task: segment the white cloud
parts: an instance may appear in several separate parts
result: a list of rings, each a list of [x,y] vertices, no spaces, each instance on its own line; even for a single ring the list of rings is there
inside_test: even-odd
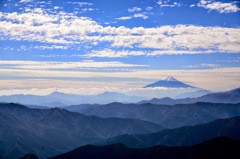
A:
[[[140,18],[146,19],[150,18],[146,15],[141,13],[137,13],[139,14],[134,14],[133,17],[136,18]]]
[[[47,1],[45,0],[41,0],[43,1],[37,1],[37,4],[41,4],[39,5],[42,6],[49,5],[53,2],[51,0]],[[35,0],[33,0],[33,1],[34,1]],[[43,5],[43,4],[44,4],[45,5]]]
[[[221,66],[219,64],[215,64],[201,63],[203,64],[195,65],[190,65],[185,67],[192,68],[217,68]]]
[[[5,47],[4,50],[9,50],[24,51],[36,49],[39,50],[65,50],[70,48],[70,46],[68,45],[32,45],[28,46],[22,45],[21,46],[17,48],[11,47]]]
[[[105,50],[97,51],[93,51],[90,53],[83,55],[83,57],[89,57],[87,58],[96,57],[100,57],[115,58],[121,57],[134,56],[139,56],[144,55],[147,53],[140,51],[130,51],[124,50],[120,51],[116,51],[108,49],[103,49]]]
[[[58,57],[69,57],[69,55],[65,54],[49,54],[45,55],[44,54],[40,55],[36,55],[35,57],[49,58]]]
[[[57,45],[53,45],[49,46],[45,45],[38,45],[33,47],[34,49],[49,50],[53,50],[58,49],[65,50],[69,48],[69,46]]]
[[[55,11],[56,10],[60,8],[59,6],[54,6]]]
[[[33,2],[33,0],[21,0],[18,2],[22,3],[26,3]]]
[[[84,60],[86,61],[78,62],[55,62],[49,61],[51,62],[37,61],[0,61],[0,66],[3,68],[14,69],[41,70],[50,70],[55,69],[53,70],[62,69],[78,69],[105,68],[127,68],[142,67],[146,67],[147,65],[128,64],[120,62],[115,61],[111,62],[98,62],[90,60]]]
[[[184,54],[201,54],[205,53],[209,54],[210,53],[214,53],[213,51],[209,50],[200,51],[186,50],[154,50],[156,51],[151,51],[146,53],[146,55],[151,56],[166,55],[166,54],[169,55]]]
[[[90,34],[94,32],[101,27],[100,25],[86,17],[78,17],[71,13],[59,12],[59,15],[50,14],[46,13],[46,11],[40,8],[35,8],[32,12],[22,13],[15,13],[17,12],[9,13],[5,13],[3,17],[7,20],[0,21],[0,28],[1,28],[0,32],[6,36],[10,36],[12,40],[20,40],[37,41],[41,42],[65,44],[74,42],[72,40],[68,41],[65,37],[72,38],[70,39],[75,39],[75,36],[63,36],[68,35],[74,34],[78,37],[78,41],[85,38],[84,37],[85,34]]]
[[[160,0],[156,3],[161,7],[180,7],[183,5],[181,3],[175,2],[171,3],[171,1],[170,0],[166,0],[162,1],[164,0]]]
[[[146,10],[149,11],[153,9],[153,7],[146,7]]]
[[[215,68],[221,66],[218,64],[211,64],[203,63],[201,64],[200,65],[200,66],[205,67],[214,67]]]
[[[142,10],[143,9],[136,7],[132,7],[134,8],[129,8],[128,11],[131,12],[138,12]]]
[[[128,20],[132,19],[132,16],[123,16],[125,17],[115,18],[118,20]]]
[[[108,49],[103,49],[105,50],[100,50],[96,51],[96,50],[86,54],[82,55],[79,56],[89,58],[94,57],[98,57],[115,58],[121,58],[131,56],[152,56],[169,55],[173,55],[190,54],[206,54],[215,53],[215,51],[209,50],[200,51],[186,50],[163,50],[145,51],[134,51],[126,50],[116,51]],[[192,66],[195,67],[200,67],[198,66]],[[218,53],[220,53],[219,51]],[[202,65],[201,67],[203,67]],[[210,65],[209,66],[210,68]]]
[[[27,8],[25,11],[30,11],[27,13],[19,13],[15,12],[11,13],[3,13],[4,18],[9,21],[0,21],[3,23],[10,23],[8,24],[15,24],[10,22],[18,22],[15,26],[16,28],[10,28],[7,30],[12,31],[9,29],[15,29],[18,27],[18,29],[22,29],[19,27],[25,27],[23,26],[29,27],[26,29],[30,29],[31,25],[40,24],[44,24],[52,22],[56,22],[58,20],[56,16],[52,15],[51,15],[44,13],[44,10],[40,8],[36,8],[32,10],[31,10]],[[14,27],[13,25],[9,27]]]
[[[196,6],[197,5],[193,4],[189,6],[191,7],[191,8]]]
[[[240,34],[240,29],[236,28],[212,27],[206,27],[190,25],[189,26],[183,25],[179,25],[175,26],[164,26],[157,28],[134,28],[130,30],[130,35],[120,36],[115,36],[112,46],[117,47],[123,46],[127,47],[131,47],[137,44],[137,47],[142,48],[152,48],[156,49],[162,50],[161,53],[165,54],[172,53],[197,53],[228,52],[239,53],[239,45],[240,37],[236,35]],[[138,34],[136,35],[131,35],[132,34]]]
[[[220,13],[227,13],[236,12],[240,10],[240,9],[236,4],[236,2],[223,3],[221,2],[216,2],[212,0],[200,0],[200,1],[197,5],[198,7],[202,7],[208,10],[214,10]]]
[[[82,55],[79,56],[89,58],[94,57],[98,57],[115,58],[121,58],[131,56],[153,56],[168,55],[186,54],[201,54],[205,53],[209,54],[210,53],[214,53],[213,51],[209,50],[201,51],[179,50],[163,50],[145,51],[120,50],[116,51],[109,49],[103,49],[105,50],[100,50],[96,51],[96,50],[86,54]]]
[[[85,8],[81,10],[84,12],[89,11],[93,11],[95,9],[91,8]]]
[[[94,3],[86,2],[70,2],[72,1],[66,3],[76,5],[78,5],[82,7],[83,6],[92,6],[93,4]]]
[[[140,18],[145,19],[143,20],[150,18],[146,15],[144,14],[146,13],[136,13],[138,14],[134,14],[133,16],[127,16],[116,18],[118,20],[129,20],[133,18]]]

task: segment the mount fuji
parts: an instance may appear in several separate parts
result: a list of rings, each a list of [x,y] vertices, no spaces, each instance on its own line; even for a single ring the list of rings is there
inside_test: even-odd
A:
[[[160,87],[175,88],[198,88],[184,83],[180,81],[179,81],[173,77],[170,76],[168,77],[164,80],[160,80],[154,83],[144,86],[143,88],[147,88],[152,87],[150,88],[156,87]]]

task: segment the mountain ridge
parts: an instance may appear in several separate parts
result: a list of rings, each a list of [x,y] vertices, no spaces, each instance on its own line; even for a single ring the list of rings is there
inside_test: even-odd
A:
[[[196,126],[184,126],[179,128],[173,129],[165,129],[161,131],[156,133],[146,134],[142,134],[122,135],[112,138],[108,139],[99,145],[107,145],[117,143],[123,144],[128,147],[133,148],[143,148],[150,147],[158,145],[171,146],[188,146],[201,143],[206,140],[217,137],[227,137],[236,140],[240,141],[240,116],[231,118],[223,119],[218,119],[214,121],[208,123],[195,125]]]

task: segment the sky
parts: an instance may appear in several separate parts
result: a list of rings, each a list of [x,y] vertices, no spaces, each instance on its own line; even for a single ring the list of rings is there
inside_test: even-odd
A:
[[[142,87],[150,83],[172,76],[183,82],[194,86],[213,91],[227,91],[240,86],[240,2],[229,0],[191,0],[185,1],[171,0],[71,0],[0,0],[0,95],[21,94],[37,94],[42,95],[57,91],[78,94],[96,94],[108,91],[120,92],[133,94],[137,91],[145,92]],[[158,88],[165,91],[165,88]]]

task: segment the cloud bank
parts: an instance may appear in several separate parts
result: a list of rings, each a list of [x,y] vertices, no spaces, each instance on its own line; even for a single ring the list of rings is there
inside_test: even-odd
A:
[[[11,13],[0,12],[0,35],[3,41],[4,40],[37,42],[50,44],[54,46],[61,45],[63,49],[75,46],[80,46],[84,45],[89,47],[100,46],[107,43],[108,49],[112,50],[116,49],[120,50],[137,49],[147,49],[151,50],[144,53],[139,53],[139,55],[148,54],[146,55],[155,56],[163,54],[176,54],[215,53],[240,53],[240,28],[215,27],[191,25],[181,25],[181,24],[173,26],[169,25],[151,28],[136,27],[130,28],[123,26],[118,27],[108,26],[102,26],[95,21],[87,17],[81,17],[77,16],[73,13],[67,13],[62,11],[57,14],[52,13],[40,8],[36,8],[33,10],[27,9],[22,13],[15,12]],[[145,14],[137,13],[130,17],[122,17],[118,20],[124,20],[132,18],[132,17],[145,19],[148,18]],[[129,54],[124,54],[127,56],[136,55],[128,51]],[[122,57],[122,54],[117,56]],[[90,57],[94,55],[87,55]]]

